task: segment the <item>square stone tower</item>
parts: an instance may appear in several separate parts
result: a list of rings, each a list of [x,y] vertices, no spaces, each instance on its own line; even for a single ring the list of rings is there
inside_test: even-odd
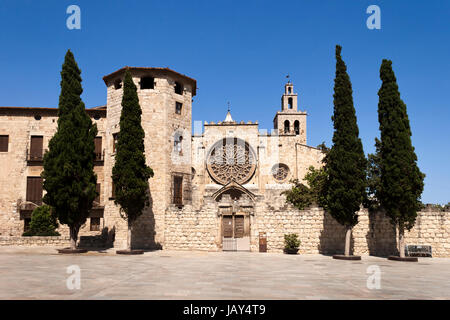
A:
[[[298,136],[299,142],[303,144],[307,144],[306,135],[306,118],[307,114],[306,111],[302,111],[298,110],[298,95],[294,92],[294,88],[293,84],[289,81],[285,85],[285,91],[281,99],[281,111],[277,112],[274,118],[274,129],[277,130],[279,136]]]
[[[115,154],[115,142],[120,129],[121,104],[123,92],[122,83],[126,68],[130,71],[138,93],[139,101],[142,111],[142,126],[145,132],[145,152],[147,164],[154,170],[154,177],[149,180],[150,190],[150,206],[136,222],[132,231],[132,246],[138,247],[155,248],[162,247],[164,243],[164,220],[165,210],[171,205],[182,206],[191,201],[190,191],[191,187],[191,135],[192,99],[196,92],[196,81],[193,79],[167,68],[147,68],[125,67],[103,78],[107,88],[107,110],[105,172],[105,200],[105,225],[115,230],[114,247],[125,247],[126,241],[126,221],[121,218],[118,206],[114,204],[113,186],[111,177]]]

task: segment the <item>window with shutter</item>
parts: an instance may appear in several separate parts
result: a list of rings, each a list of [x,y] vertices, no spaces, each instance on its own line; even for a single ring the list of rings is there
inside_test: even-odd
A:
[[[0,152],[8,152],[9,135],[0,135]]]
[[[101,161],[102,159],[102,137],[95,137],[95,160],[97,161]]]
[[[183,204],[182,197],[182,177],[178,176],[175,176],[174,179],[173,199],[173,203],[178,205],[182,205]]]
[[[42,205],[43,187],[43,179],[40,177],[27,177],[27,186],[26,197],[26,201],[31,202],[39,206]]]
[[[39,161],[43,159],[43,137],[41,136],[32,136],[31,138],[30,151],[30,160],[32,160]]]
[[[96,191],[98,194],[96,198],[95,197],[94,202],[93,206],[99,206],[100,204],[100,193],[101,185],[102,184],[98,183],[96,185]]]

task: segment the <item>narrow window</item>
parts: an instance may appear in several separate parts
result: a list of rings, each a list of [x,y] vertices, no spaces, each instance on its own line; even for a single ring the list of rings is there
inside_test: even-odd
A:
[[[95,145],[95,160],[97,161],[101,161],[102,159],[102,137],[95,137],[95,141],[94,139]]]
[[[100,205],[100,195],[101,185],[102,184],[98,183],[96,185],[96,191],[98,194],[96,198],[94,200],[94,204],[93,206],[95,207]]]
[[[182,143],[183,137],[181,135],[177,134],[175,134],[174,139],[174,152],[179,153],[181,156],[182,152]]]
[[[115,199],[115,188],[114,181],[112,181],[111,184],[112,187],[111,196],[112,199]]]
[[[173,203],[177,205],[182,205],[182,182],[183,178],[180,176],[175,176],[174,179]]]
[[[183,93],[183,85],[179,82],[175,82],[175,93],[178,94],[182,95]]]
[[[31,218],[24,218],[24,232],[30,231],[29,230],[30,228]]]
[[[41,161],[43,158],[43,137],[41,136],[31,136],[30,150],[29,155],[29,160],[34,161]]]
[[[285,120],[284,123],[284,133],[289,133],[290,131],[290,124],[288,120]]]
[[[291,109],[293,108],[293,99],[292,98],[288,98],[288,108]]]
[[[90,231],[100,231],[100,218],[98,217],[91,217],[90,220]]]
[[[116,79],[118,80],[115,80],[114,84],[114,88],[117,90],[121,88],[122,86],[121,79]]]
[[[147,77],[142,77],[140,81],[140,89],[154,89],[154,79],[155,78],[146,76]]]
[[[43,179],[40,177],[27,177],[27,178],[26,201],[29,202],[33,203],[38,206],[42,206],[43,186]]]
[[[288,87],[288,93],[291,94],[291,87]]]
[[[297,119],[294,123],[294,130],[296,135],[299,135],[299,122]]]
[[[178,102],[176,102],[175,109],[175,113],[177,114],[181,114],[182,107],[182,103]]]
[[[8,152],[9,135],[0,135],[0,152]]]
[[[113,134],[113,153],[117,152],[116,151],[116,148],[118,140],[118,133],[114,133],[116,134]]]

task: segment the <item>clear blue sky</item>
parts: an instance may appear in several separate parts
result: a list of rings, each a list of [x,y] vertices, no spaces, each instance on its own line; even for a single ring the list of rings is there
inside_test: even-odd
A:
[[[423,202],[446,203],[450,200],[450,132],[450,1],[336,1],[234,1],[230,0],[180,1],[33,1],[0,1],[0,106],[58,106],[60,70],[66,50],[72,50],[82,71],[84,92],[83,99],[88,108],[106,103],[106,92],[102,77],[126,65],[168,67],[198,80],[198,90],[193,105],[193,120],[216,121],[225,119],[227,101],[231,101],[233,117],[237,120],[259,120],[260,128],[272,129],[272,119],[279,106],[286,73],[290,74],[300,98],[300,109],[308,111],[308,144],[315,146],[324,141],[330,146],[333,128],[331,123],[333,86],[335,68],[334,49],[336,44],[341,44],[353,86],[355,104],[361,136],[366,154],[374,151],[374,137],[379,135],[377,113],[380,62],[384,58],[392,59],[403,101],[407,104],[419,166],[426,175]],[[66,9],[72,3],[81,7],[81,30],[67,30],[66,25]],[[371,3],[381,7],[381,30],[369,30],[366,26],[366,9]]]

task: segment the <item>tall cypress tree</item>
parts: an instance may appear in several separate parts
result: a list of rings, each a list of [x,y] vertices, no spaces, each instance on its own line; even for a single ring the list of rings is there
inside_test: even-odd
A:
[[[334,113],[332,120],[334,124],[333,145],[324,159],[325,165],[325,170],[328,176],[325,186],[326,202],[326,206],[329,213],[341,224],[346,228],[345,253],[346,257],[350,255],[350,243],[352,228],[358,223],[358,217],[357,213],[365,197],[366,179],[366,162],[361,141],[359,137],[359,131],[354,107],[353,103],[351,82],[346,70],[346,66],[341,57],[341,46],[336,45],[336,71],[334,89]]]
[[[141,124],[141,117],[142,111],[140,106],[136,87],[127,68],[125,75],[123,88],[122,107],[120,122],[120,130],[117,143],[117,152],[115,158],[115,164],[112,171],[112,178],[114,183],[115,193],[115,204],[120,205],[121,209],[121,216],[128,221],[127,250],[131,251],[131,232],[133,222],[141,215],[144,208],[149,205],[148,186],[148,179],[153,176],[153,171],[150,167],[146,165],[146,160],[144,152],[144,138],[145,134]]]
[[[49,151],[44,155],[43,171],[42,176],[44,180],[43,187],[47,192],[44,197],[44,202],[54,208],[54,212],[61,223],[70,226],[71,249],[76,249],[76,244],[80,227],[86,222],[93,202],[97,195],[96,188],[97,177],[94,172],[95,147],[94,140],[97,133],[97,128],[85,111],[85,106],[80,97],[82,93],[80,70],[71,51],[67,50],[61,73],[61,90],[58,108],[58,126],[56,132],[49,142]]]
[[[420,198],[423,191],[425,175],[420,171],[417,165],[417,157],[411,142],[411,131],[405,103],[401,100],[395,75],[392,68],[392,61],[383,59],[380,70],[380,76],[382,83],[379,93],[378,115],[381,140],[380,153],[380,164],[381,178],[380,189],[376,192],[381,205],[398,229],[399,235],[399,244],[400,258],[405,256],[404,229],[410,230],[414,225],[417,213],[421,206]]]

